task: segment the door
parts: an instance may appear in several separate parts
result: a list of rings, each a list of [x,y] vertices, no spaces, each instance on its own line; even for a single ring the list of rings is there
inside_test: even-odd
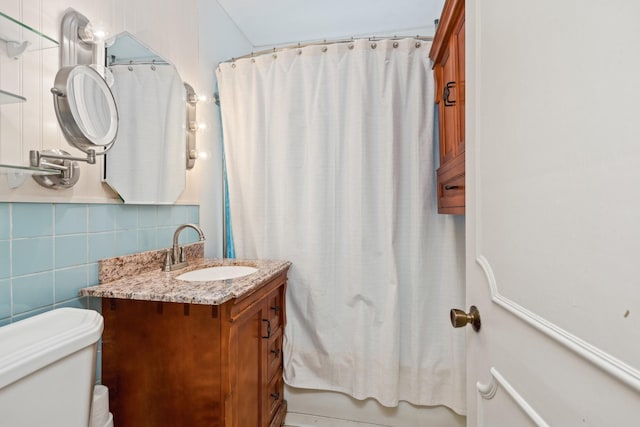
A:
[[[467,302],[478,307],[482,323],[479,333],[466,327],[468,360],[468,426],[547,426],[610,426],[637,425],[640,412],[640,95],[640,41],[640,2],[587,0],[578,2],[490,0],[466,2],[467,59],[467,212]]]

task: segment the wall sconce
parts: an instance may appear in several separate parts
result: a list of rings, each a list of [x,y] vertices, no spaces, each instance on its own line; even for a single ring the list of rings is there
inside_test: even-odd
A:
[[[184,85],[187,93],[186,124],[187,122],[186,151],[186,170],[192,169],[195,165],[195,161],[198,157],[196,142],[196,133],[199,129],[199,125],[196,121],[196,104],[198,103],[199,99],[192,86],[185,82]]]

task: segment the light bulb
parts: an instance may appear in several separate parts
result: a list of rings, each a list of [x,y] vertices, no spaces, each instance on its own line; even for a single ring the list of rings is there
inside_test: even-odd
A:
[[[104,29],[95,29],[93,32],[94,37],[98,40],[104,40],[108,34]]]
[[[188,158],[193,160],[198,159],[206,160],[209,156],[208,152],[204,151],[198,151],[200,150],[192,149],[194,150],[190,150],[188,154]]]

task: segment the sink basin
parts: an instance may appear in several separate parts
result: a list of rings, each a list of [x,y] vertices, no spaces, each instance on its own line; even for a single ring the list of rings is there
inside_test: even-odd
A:
[[[245,276],[253,273],[257,271],[256,268],[248,266],[216,266],[192,271],[177,276],[176,279],[186,281],[211,281],[231,279]]]

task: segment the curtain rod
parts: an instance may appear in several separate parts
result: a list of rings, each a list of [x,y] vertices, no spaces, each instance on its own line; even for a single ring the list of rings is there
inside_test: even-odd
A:
[[[316,41],[304,43],[298,43],[294,45],[289,45],[277,48],[276,46],[272,48],[250,53],[239,57],[235,57],[225,61],[220,62],[220,64],[225,63],[234,62],[237,60],[255,57],[267,54],[270,54],[292,49],[305,48],[303,47],[336,44],[353,42],[357,40],[379,41],[384,40],[399,40],[405,38],[410,38],[422,41],[433,41],[433,36],[421,36],[417,35],[415,36],[405,36],[397,37],[399,36],[375,37],[361,37],[346,39],[328,40]]]
[[[164,60],[160,59],[161,60],[153,59],[149,60],[149,59],[136,60],[126,59],[119,59],[114,56],[116,55],[112,55],[107,57],[108,62],[108,66],[123,65],[170,65],[170,63]]]

